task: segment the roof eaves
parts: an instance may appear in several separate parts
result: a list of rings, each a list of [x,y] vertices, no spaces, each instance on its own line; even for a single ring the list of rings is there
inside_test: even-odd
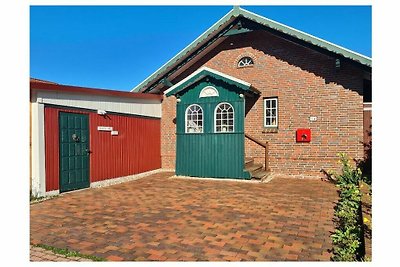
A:
[[[186,47],[152,74],[142,82],[132,89],[131,92],[137,92],[139,91],[150,82],[156,78],[162,73],[179,60],[194,48],[209,38],[212,33],[214,32],[233,17],[237,17],[240,13],[240,9],[236,6],[219,20],[209,28],[202,34]]]
[[[327,50],[336,54],[342,55],[344,57],[351,59],[369,67],[373,66],[372,65],[372,59],[368,57],[330,42],[320,38],[314,36],[278,22],[272,20],[259,15],[241,8],[237,8],[240,10],[240,14],[246,18],[247,18],[263,25],[273,29],[284,33],[294,37],[300,40],[302,40]]]

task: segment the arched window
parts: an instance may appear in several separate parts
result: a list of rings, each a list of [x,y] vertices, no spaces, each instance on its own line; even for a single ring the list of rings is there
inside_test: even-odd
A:
[[[221,103],[216,107],[215,112],[215,132],[234,132],[234,110],[232,106],[228,103]]]
[[[217,96],[215,97],[219,96],[219,92],[218,91],[215,87],[211,86],[206,86],[206,87],[202,89],[199,96],[200,98],[205,97],[212,97]]]
[[[202,133],[203,131],[203,112],[202,108],[198,105],[194,104],[189,106],[186,110],[185,115],[185,132],[188,133]]]
[[[238,62],[237,66],[240,67],[245,67],[254,65],[254,62],[252,58],[247,56],[246,57],[242,57]]]

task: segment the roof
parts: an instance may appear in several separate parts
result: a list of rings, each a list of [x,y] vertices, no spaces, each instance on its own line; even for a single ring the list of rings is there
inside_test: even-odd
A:
[[[251,84],[247,82],[234,77],[215,70],[207,67],[201,67],[190,75],[164,92],[167,97],[173,95],[177,94],[177,93],[203,78],[207,76],[210,76],[214,78],[236,86],[246,91],[251,91]]]
[[[57,84],[57,83],[45,80],[34,78],[30,78],[30,82],[44,83],[49,84]]]
[[[368,57],[337,45],[288,26],[253,13],[239,7],[235,7],[196,39],[147,78],[130,91],[133,92],[143,91],[156,82],[175,67],[182,62],[193,56],[192,53],[204,45],[212,39],[223,37],[222,31],[231,23],[236,19],[242,17],[273,30],[284,34],[289,37],[293,38],[338,55],[370,68],[372,67],[372,59]]]
[[[135,93],[124,91],[120,91],[104,89],[83,87],[64,85],[54,83],[36,79],[31,78],[30,83],[30,90],[44,90],[49,91],[60,92],[88,94],[108,96],[122,97],[131,98],[141,99],[156,100],[162,100],[164,96],[160,95],[141,93]]]

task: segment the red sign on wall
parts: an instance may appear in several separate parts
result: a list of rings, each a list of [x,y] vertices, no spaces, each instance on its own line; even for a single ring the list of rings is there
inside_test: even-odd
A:
[[[309,129],[297,129],[296,134],[296,142],[310,142],[311,140],[311,130]]]

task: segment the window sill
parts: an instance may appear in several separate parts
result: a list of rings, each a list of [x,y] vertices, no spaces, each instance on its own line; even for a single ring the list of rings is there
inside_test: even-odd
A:
[[[276,127],[273,127],[269,128],[264,128],[262,132],[263,133],[276,133],[278,132],[278,128]]]
[[[253,65],[249,65],[245,66],[239,66],[235,67],[238,69],[247,68],[252,68],[255,66]]]

